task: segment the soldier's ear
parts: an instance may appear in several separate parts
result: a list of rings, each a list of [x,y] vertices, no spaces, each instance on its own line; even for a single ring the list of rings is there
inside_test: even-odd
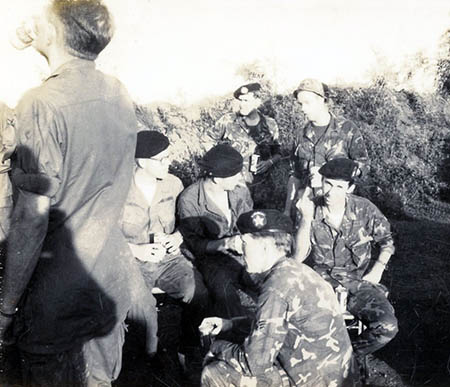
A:
[[[354,191],[356,187],[355,184],[351,183],[349,186],[348,190],[347,188],[347,193],[352,194]]]

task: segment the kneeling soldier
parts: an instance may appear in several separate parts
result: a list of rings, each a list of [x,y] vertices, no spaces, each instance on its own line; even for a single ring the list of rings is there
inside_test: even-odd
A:
[[[353,359],[351,343],[333,290],[320,276],[307,266],[289,257],[292,249],[292,238],[290,234],[293,230],[292,222],[288,217],[275,210],[259,210],[246,213],[240,216],[238,223],[242,236],[244,255],[248,272],[258,276],[259,287],[258,307],[256,321],[236,318],[226,320],[214,317],[205,319],[200,327],[203,334],[216,335],[222,331],[233,330],[245,324],[249,325],[250,333],[242,345],[220,340],[214,340],[205,360],[206,365],[202,374],[202,386],[222,386],[250,384],[260,386],[327,386],[358,385],[359,381]]]

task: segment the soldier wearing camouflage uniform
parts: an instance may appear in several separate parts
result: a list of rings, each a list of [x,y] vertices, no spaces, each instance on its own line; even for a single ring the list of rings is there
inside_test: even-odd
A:
[[[303,261],[309,254],[314,270],[336,289],[340,285],[348,291],[347,310],[363,322],[367,329],[353,342],[354,351],[360,358],[379,349],[389,342],[397,334],[398,326],[393,307],[388,301],[386,288],[379,283],[385,268],[394,250],[394,245],[389,222],[376,206],[367,199],[350,194],[354,188],[353,181],[358,171],[358,164],[350,159],[338,158],[327,163],[318,171],[323,177],[322,182],[323,196],[310,199],[311,189],[307,188],[296,206],[303,215],[297,237],[297,250],[295,256],[296,260]],[[369,270],[372,242],[378,245],[380,251],[377,259]]]
[[[213,130],[207,134],[217,143],[227,143],[240,152],[244,159],[244,163],[243,174],[245,181],[249,184],[253,195],[255,190],[261,183],[266,182],[269,177],[269,172],[272,168],[281,158],[280,152],[281,148],[278,141],[279,133],[279,129],[276,121],[272,118],[262,114],[258,109],[262,101],[255,95],[261,88],[260,84],[256,83],[252,83],[239,87],[233,94],[238,103],[238,113],[229,113],[221,117],[217,122]],[[256,169],[253,173],[250,170],[250,164],[251,156],[255,154],[260,156]]]
[[[360,131],[352,121],[336,117],[330,112],[327,103],[326,86],[314,79],[304,79],[293,93],[309,122],[303,130],[296,134],[291,154],[291,176],[288,183],[288,191],[285,208],[285,213],[290,214],[292,203],[303,191],[307,185],[320,191],[321,178],[317,171],[323,165],[334,158],[343,157],[351,159],[358,163],[360,177],[368,172],[368,156],[365,144]]]
[[[258,274],[260,278],[257,317],[255,321],[241,320],[237,319],[225,320],[213,317],[205,319],[200,327],[202,333],[214,336],[222,331],[232,331],[238,326],[246,323],[251,325],[250,333],[242,345],[222,340],[213,341],[205,360],[206,365],[203,371],[201,381],[202,386],[303,386],[354,386],[359,384],[359,378],[355,369],[350,340],[333,289],[309,267],[289,257],[292,244],[292,221],[277,210],[256,210],[241,215],[238,222],[241,233],[248,273]]]

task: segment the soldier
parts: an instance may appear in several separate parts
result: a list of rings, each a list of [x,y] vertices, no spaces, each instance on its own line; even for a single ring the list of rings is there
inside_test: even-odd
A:
[[[229,113],[221,117],[217,122],[213,130],[209,134],[217,143],[227,143],[240,152],[244,159],[244,163],[243,174],[245,181],[249,184],[254,197],[258,186],[269,178],[269,171],[281,158],[280,151],[281,149],[278,141],[279,131],[277,124],[274,119],[262,114],[258,109],[261,104],[261,101],[257,94],[261,88],[260,83],[251,83],[242,86],[235,90],[233,94],[238,104],[238,113]]]
[[[321,178],[318,171],[321,166],[332,159],[339,157],[349,158],[357,162],[359,167],[359,176],[365,175],[368,170],[368,156],[364,141],[359,130],[352,121],[336,117],[330,112],[327,103],[327,87],[319,81],[314,79],[304,79],[294,92],[294,96],[301,106],[308,122],[304,129],[296,134],[291,155],[291,166],[292,172],[288,182],[285,210],[285,214],[291,214],[292,202],[301,195],[305,187],[309,186],[318,191],[321,186]]]
[[[208,294],[202,279],[201,275],[180,249],[183,242],[182,234],[176,229],[175,218],[177,197],[184,188],[179,178],[168,172],[170,162],[169,157],[169,139],[164,135],[156,131],[140,131],[137,136],[137,142],[135,154],[136,164],[133,178],[123,212],[121,227],[127,241],[144,276],[148,289],[157,287],[175,299],[180,300],[189,306],[191,321],[195,326],[193,331],[195,335],[208,303]],[[185,327],[191,324],[186,322]]]
[[[195,256],[197,266],[202,274],[213,301],[213,308],[219,316],[228,318],[243,315],[248,310],[239,294],[244,291],[242,251],[238,230],[236,224],[238,216],[252,209],[253,203],[248,188],[242,184],[241,174],[243,163],[243,159],[240,153],[227,144],[220,144],[210,149],[203,157],[200,163],[206,175],[184,190],[178,201],[178,213],[180,220],[179,228],[188,246]]]
[[[124,86],[116,79],[106,75],[95,68],[95,60],[111,40],[113,33],[112,19],[106,6],[99,0],[51,0],[34,20],[34,27],[22,37],[25,45],[30,45],[47,60],[51,74],[41,85],[27,92],[16,107],[17,147],[13,165],[12,181],[17,191],[8,239],[0,315],[0,345],[4,342],[14,319],[14,331],[22,359],[21,363],[25,385],[56,386],[110,385],[120,372],[126,315],[132,305],[128,265],[132,258],[131,253],[118,225],[119,218],[131,181],[137,122],[132,102]]]
[[[353,343],[354,351],[360,358],[381,348],[395,336],[398,330],[393,308],[386,296],[386,288],[378,283],[394,250],[394,245],[389,222],[376,206],[366,199],[352,194],[354,188],[353,181],[358,172],[358,164],[350,159],[338,158],[328,162],[319,169],[322,179],[323,196],[310,199],[311,189],[307,188],[296,205],[302,216],[297,241],[296,260],[303,261],[309,253],[314,270],[335,288],[342,286],[348,291],[347,309],[350,313],[362,321],[367,328]],[[371,242],[377,243],[380,250],[379,255],[372,268],[367,271],[371,257]]]
[[[206,365],[202,373],[201,382],[202,386],[218,386],[223,387],[231,385],[284,386],[354,386],[359,384],[359,379],[353,359],[351,343],[333,289],[309,267],[291,258],[293,225],[289,217],[275,210],[256,210],[241,215],[238,221],[248,273],[258,274],[260,279],[256,321],[237,318],[226,320],[214,317],[205,319],[200,328],[202,333],[214,336],[210,349],[205,359]],[[233,331],[239,325],[251,326],[249,334],[242,345],[222,340],[214,340],[215,335],[222,331]]]

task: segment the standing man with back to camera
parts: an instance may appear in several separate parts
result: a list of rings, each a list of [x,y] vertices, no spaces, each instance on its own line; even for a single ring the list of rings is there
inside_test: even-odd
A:
[[[306,187],[312,188],[316,194],[321,190],[321,177],[317,170],[327,162],[338,157],[350,158],[358,163],[358,178],[366,175],[369,167],[366,146],[360,131],[352,121],[333,115],[328,106],[328,94],[326,85],[315,79],[304,79],[294,92],[294,96],[306,117],[308,124],[296,134],[291,155],[291,166],[292,172],[288,181],[287,194],[284,213],[291,216],[292,204],[302,193]]]
[[[25,46],[31,46],[47,60],[52,74],[40,86],[27,92],[16,108],[18,141],[12,180],[18,190],[7,247],[2,303],[0,307],[0,339],[4,341],[14,316],[14,333],[21,353],[25,385],[42,386],[89,386],[110,385],[120,372],[125,319],[131,300],[128,268],[132,255],[117,223],[131,182],[137,125],[132,102],[125,88],[119,81],[96,70],[94,61],[113,36],[113,26],[109,12],[100,0],[52,0],[34,20],[33,29],[17,31]]]

